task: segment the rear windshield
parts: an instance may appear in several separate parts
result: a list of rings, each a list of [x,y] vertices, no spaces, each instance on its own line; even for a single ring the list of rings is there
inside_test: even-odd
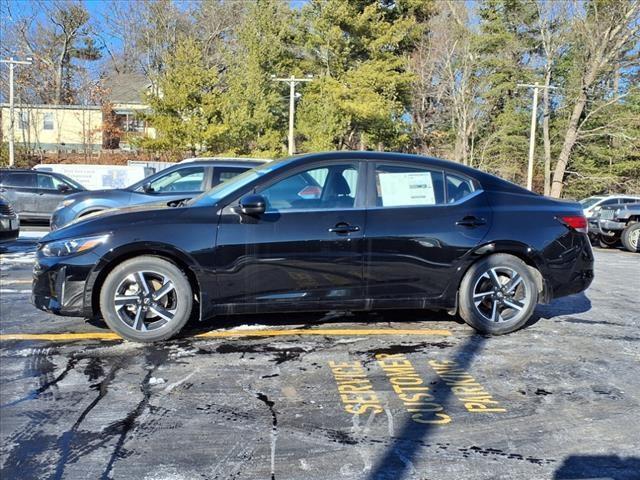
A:
[[[579,202],[582,206],[584,209],[588,208],[596,203],[602,199],[602,197],[590,197],[585,199],[584,199]]]

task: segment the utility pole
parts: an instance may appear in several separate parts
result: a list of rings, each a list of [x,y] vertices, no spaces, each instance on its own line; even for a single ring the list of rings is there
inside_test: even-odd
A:
[[[553,89],[558,87],[540,85],[537,81],[535,84],[517,84],[517,87],[532,88],[534,89],[531,121],[528,165],[527,176],[527,189],[532,190],[533,174],[533,164],[535,145],[535,134],[537,119],[538,89]]]
[[[32,61],[29,57],[24,61],[17,60],[12,57],[8,59],[1,59],[0,63],[5,63],[9,65],[9,104],[10,108],[9,131],[9,167],[13,167],[15,163],[14,142],[14,69],[15,65],[31,65]]]
[[[295,86],[301,82],[309,82],[313,80],[311,74],[305,78],[295,78],[293,74],[290,78],[278,78],[272,75],[272,80],[282,82],[288,83],[290,88],[289,109],[289,123],[288,146],[288,151],[289,155],[293,155],[295,152],[294,124],[295,110]]]

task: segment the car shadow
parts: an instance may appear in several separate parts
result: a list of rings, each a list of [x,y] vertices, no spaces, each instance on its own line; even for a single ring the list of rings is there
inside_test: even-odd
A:
[[[538,304],[533,315],[524,328],[530,327],[541,320],[546,320],[561,316],[568,316],[587,312],[591,310],[592,306],[591,302],[584,292],[556,299],[548,304]]]
[[[637,480],[640,476],[640,457],[622,457],[615,455],[571,455],[564,460],[562,464],[554,473],[553,480],[560,480],[603,479],[618,480]]]

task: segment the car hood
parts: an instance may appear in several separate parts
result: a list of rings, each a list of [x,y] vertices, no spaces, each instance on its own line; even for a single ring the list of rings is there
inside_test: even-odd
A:
[[[41,243],[70,238],[108,233],[122,228],[126,228],[134,223],[138,225],[144,223],[152,222],[161,219],[166,219],[166,215],[180,215],[187,207],[169,207],[165,201],[160,203],[148,204],[104,210],[87,215],[75,220],[64,227],[51,232],[41,239]]]
[[[102,190],[89,190],[72,194],[65,197],[65,199],[72,199],[78,202],[86,200],[90,200],[94,202],[104,199],[107,200],[127,200],[131,194],[131,191],[123,189],[104,189]]]

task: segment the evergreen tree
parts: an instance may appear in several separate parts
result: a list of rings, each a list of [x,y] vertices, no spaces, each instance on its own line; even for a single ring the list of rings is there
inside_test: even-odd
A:
[[[201,45],[193,39],[182,39],[173,52],[165,56],[166,69],[157,79],[157,89],[148,96],[147,101],[152,111],[144,117],[157,131],[157,138],[145,138],[140,141],[140,146],[153,150],[172,151],[189,151],[193,155],[200,151],[219,148],[222,136],[228,130],[222,121],[220,108],[222,91],[216,69],[205,66]]]
[[[482,98],[486,112],[482,145],[482,157],[480,162],[484,167],[510,180],[521,181],[525,175],[528,152],[530,112],[527,107],[531,102],[531,90],[517,90],[517,83],[531,83],[535,76],[528,63],[535,49],[534,26],[537,14],[534,3],[529,0],[485,0],[479,8],[480,31],[476,39],[478,44],[480,73],[484,86]]]
[[[385,2],[369,1],[313,0],[304,7],[302,14],[305,60],[304,67],[316,75],[316,80],[306,87],[300,104],[298,130],[303,137],[303,148],[308,150],[384,148],[389,149],[401,149],[409,143],[408,108],[413,77],[407,68],[407,55],[419,33],[418,18],[427,14],[430,2]]]

